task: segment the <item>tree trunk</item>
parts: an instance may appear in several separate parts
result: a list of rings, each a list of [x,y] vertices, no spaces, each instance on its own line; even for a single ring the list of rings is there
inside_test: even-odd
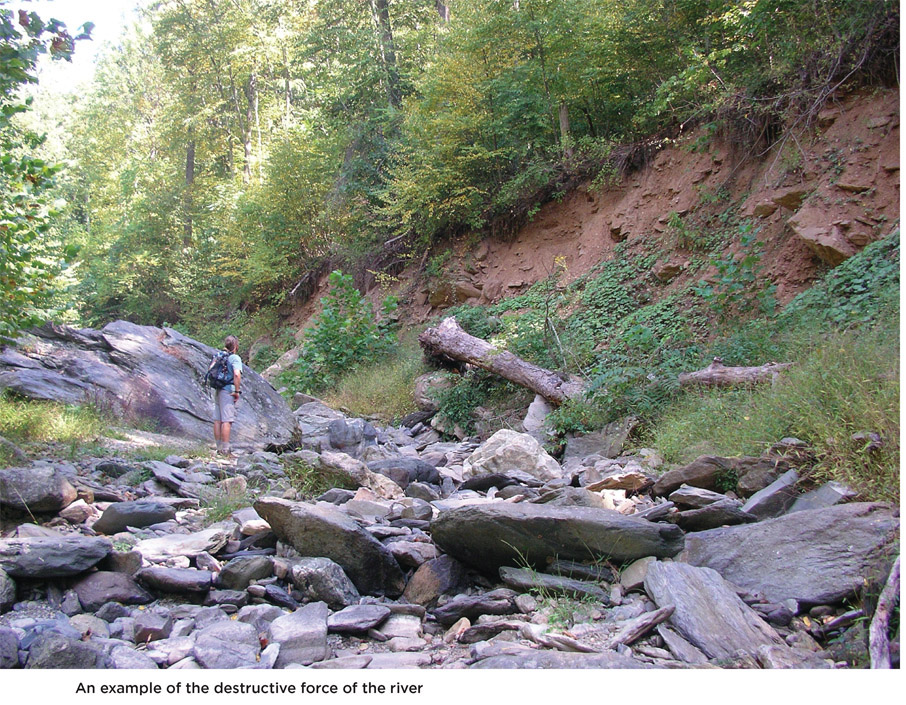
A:
[[[870,624],[869,633],[869,649],[872,669],[891,669],[890,648],[888,633],[891,616],[899,600],[900,584],[900,557],[898,556],[892,567],[884,588],[879,598],[875,612]]]
[[[424,351],[428,354],[465,362],[494,373],[531,390],[553,403],[561,404],[569,399],[581,396],[585,390],[585,384],[578,378],[532,365],[510,352],[499,350],[487,342],[466,333],[458,324],[454,318],[450,317],[443,320],[438,326],[425,330],[418,338]]]
[[[191,126],[189,129],[189,140],[186,147],[185,182],[184,202],[183,206],[184,212],[184,233],[183,238],[185,247],[189,247],[191,244],[193,229],[192,209],[193,205],[192,188],[194,183],[195,169],[195,151],[194,130]]]
[[[450,11],[448,6],[439,0],[435,0],[435,7],[441,19],[444,23],[448,23],[450,20]]]
[[[766,382],[774,382],[782,371],[790,367],[793,363],[770,363],[756,367],[725,367],[719,358],[715,358],[711,365],[704,369],[679,375],[680,386],[689,386],[698,385],[710,387],[725,386],[743,386]]]
[[[561,145],[563,152],[563,156],[568,159],[573,156],[573,150],[571,145],[570,132],[570,125],[568,107],[565,102],[561,102],[559,106],[559,120]]]
[[[397,109],[401,106],[401,96],[399,76],[395,53],[395,49],[389,12],[389,0],[371,0],[372,13],[379,36],[379,45],[387,83],[387,91],[388,103],[392,108]]]

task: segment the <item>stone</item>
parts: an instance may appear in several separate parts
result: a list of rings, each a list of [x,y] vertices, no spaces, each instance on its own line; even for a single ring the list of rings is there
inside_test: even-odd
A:
[[[637,462],[629,462],[622,466],[614,466],[613,461],[604,460],[595,464],[594,469],[600,474],[600,479],[594,482],[586,484],[586,489],[595,492],[606,489],[611,490],[618,489],[636,492],[654,484],[655,478],[644,471]]]
[[[794,599],[804,606],[838,603],[860,591],[866,579],[886,573],[892,560],[890,553],[899,533],[899,519],[891,506],[881,503],[851,503],[820,509],[802,511],[757,523],[693,533],[686,536],[686,549],[676,558],[692,565],[713,568],[727,580],[750,592],[761,594],[769,602],[781,603]]]
[[[404,614],[391,614],[380,626],[378,632],[388,639],[399,638],[406,639],[422,637],[423,633],[421,618],[417,616]]]
[[[459,561],[450,556],[443,555],[425,562],[418,568],[410,579],[403,594],[406,600],[412,603],[432,607],[443,594],[454,594],[464,587],[466,583],[466,569]]]
[[[268,643],[280,643],[280,653],[275,664],[275,668],[285,668],[291,664],[306,665],[324,660],[328,655],[327,638],[327,628],[328,608],[325,602],[312,602],[296,610],[292,613],[275,619],[268,628]]]
[[[361,594],[386,594],[392,597],[400,596],[405,586],[405,578],[396,560],[388,549],[347,515],[332,505],[321,503],[315,505],[294,502],[265,496],[255,503],[255,509],[271,526],[281,540],[291,545],[303,555],[329,558],[341,566]]]
[[[330,615],[327,620],[328,633],[353,634],[366,634],[368,630],[376,627],[391,615],[391,609],[387,606],[375,604],[360,604],[348,606]]]
[[[46,513],[57,512],[69,505],[77,499],[77,491],[65,476],[54,466],[36,464],[30,467],[11,467],[0,470],[0,509],[18,513]],[[0,373],[3,368],[2,359],[4,355],[0,355]],[[0,380],[0,387],[5,386]]]
[[[87,614],[77,614],[70,617],[69,624],[81,632],[83,641],[93,637],[100,639],[105,639],[110,637],[109,628],[107,622],[93,615]]]
[[[520,470],[544,482],[553,479],[559,479],[562,475],[559,463],[546,452],[536,439],[527,434],[514,432],[508,429],[502,429],[494,434],[469,456],[463,463],[463,479],[468,479],[477,475],[496,473],[504,473],[510,470]]]
[[[732,525],[757,521],[759,517],[746,511],[739,501],[725,497],[723,499],[700,508],[679,512],[671,517],[671,521],[687,532],[701,531],[727,525]]]
[[[829,481],[817,489],[798,496],[792,506],[788,509],[788,513],[830,507],[842,502],[853,500],[858,496],[856,492],[839,482]]]
[[[74,638],[50,632],[38,636],[31,644],[25,665],[25,669],[105,669],[110,667],[110,663],[107,657],[99,650],[92,645]]]
[[[563,487],[545,493],[534,499],[530,500],[531,503],[562,507],[588,507],[604,509],[612,508],[599,494],[586,488],[570,487]]]
[[[517,592],[506,588],[501,588],[485,593],[474,595],[460,594],[431,611],[438,623],[447,626],[451,625],[463,618],[473,621],[482,615],[500,615],[517,614],[519,610],[515,603]]]
[[[208,390],[202,386],[204,375],[216,351],[171,329],[137,325],[126,321],[113,321],[100,330],[78,329],[49,323],[30,331],[28,344],[8,349],[0,355],[0,385],[28,398],[55,401],[76,405],[92,399],[104,399],[111,413],[130,419],[138,418],[150,421],[165,432],[173,435],[204,440],[210,439],[214,408]],[[274,388],[246,365],[243,371],[243,401],[237,405],[237,420],[233,427],[233,442],[259,445],[287,443],[296,429],[295,419],[285,401]]]
[[[700,456],[692,462],[684,466],[667,471],[656,482],[652,490],[655,495],[664,496],[672,493],[684,484],[710,490],[716,490],[719,486],[728,482],[731,477],[735,479],[736,467],[734,459],[715,456]]]
[[[105,538],[68,535],[57,538],[48,537],[5,539],[0,540],[0,568],[13,578],[47,578],[72,576],[88,570],[112,552],[112,544]]]
[[[763,669],[826,669],[831,668],[831,663],[814,653],[804,649],[790,648],[783,646],[774,645],[760,647],[755,656]]]
[[[858,250],[844,234],[841,228],[835,225],[801,226],[792,218],[788,223],[797,237],[821,260],[832,267],[837,266],[850,257],[856,254]]]
[[[433,465],[417,458],[400,456],[393,458],[368,462],[367,467],[370,471],[388,477],[404,490],[412,483],[417,482],[435,485],[440,485],[440,478],[437,468]]]
[[[320,557],[299,559],[294,562],[291,571],[291,581],[307,600],[324,602],[332,609],[340,609],[357,603],[360,598],[360,594],[341,566],[327,558]]]
[[[136,614],[134,624],[134,640],[136,644],[142,644],[162,639],[169,638],[173,625],[173,620],[171,616],[166,614],[161,614],[149,611],[144,611]]]
[[[0,625],[0,670],[12,669],[19,666],[19,646],[17,634],[15,630]]]
[[[668,496],[668,500],[678,505],[697,509],[727,499],[727,495],[721,493],[690,486],[684,484]]]
[[[213,669],[230,669],[256,667],[261,649],[258,632],[253,625],[243,622],[227,620],[213,623],[198,631],[191,649],[191,654],[196,662],[204,668]]]
[[[131,577],[124,573],[104,571],[99,571],[91,573],[80,579],[72,586],[83,609],[89,612],[96,612],[107,603],[114,602],[124,605],[149,604],[154,598]]]
[[[640,558],[624,568],[620,575],[620,583],[625,591],[636,590],[643,587],[645,577],[647,573],[649,566],[658,559],[650,556],[648,557]]]
[[[224,547],[229,539],[228,534],[221,528],[213,527],[208,529],[190,534],[172,534],[140,541],[134,548],[148,561],[153,563],[162,562],[170,558],[182,556],[192,558],[202,553],[214,554]]]
[[[494,574],[502,566],[525,564],[529,566],[544,566],[552,558],[581,561],[606,557],[618,562],[630,561],[645,556],[669,557],[681,552],[683,545],[683,532],[676,526],[655,523],[603,509],[497,502],[490,504],[465,506],[443,512],[431,525],[432,538],[443,551],[476,568]]]
[[[320,455],[320,470],[329,475],[334,475],[348,485],[367,488],[373,492],[379,499],[396,499],[403,496],[402,488],[389,478],[368,469],[365,463],[342,452],[325,452]]]
[[[439,409],[436,399],[440,393],[452,387],[454,383],[453,375],[439,371],[435,371],[417,377],[414,383],[414,399],[418,408],[423,411],[435,412]]]
[[[13,605],[16,601],[16,585],[12,578],[0,567],[0,614],[7,612]]]
[[[612,651],[597,653],[575,653],[556,651],[525,649],[516,654],[501,654],[478,660],[469,667],[475,669],[639,669],[651,667],[629,656]]]
[[[798,209],[809,192],[801,188],[795,187],[777,193],[773,196],[772,201],[785,209],[794,211]]]
[[[122,573],[129,575],[133,575],[142,567],[142,555],[137,551],[127,551],[123,552],[115,550],[104,559],[97,566],[99,569]]]
[[[176,510],[171,506],[151,500],[139,500],[135,501],[119,502],[110,505],[91,527],[97,532],[110,535],[124,531],[130,526],[140,528],[167,521],[176,517]]]
[[[79,524],[83,523],[96,514],[96,510],[82,499],[78,499],[59,512],[59,516],[74,524]]]
[[[135,577],[145,585],[154,590],[167,593],[206,593],[211,589],[213,581],[213,573],[190,568],[171,568],[159,566],[152,566],[141,570]]]
[[[235,557],[222,566],[219,575],[219,585],[228,590],[245,590],[253,581],[273,576],[273,565],[271,559],[265,556]]]
[[[158,664],[145,653],[124,644],[119,644],[112,647],[108,653],[108,658],[110,662],[110,667],[116,669],[159,669]]]
[[[589,456],[597,455],[603,458],[615,458],[620,455],[631,431],[638,425],[638,418],[630,416],[608,424],[600,431],[579,436],[567,438],[563,458],[564,465],[569,459],[575,458],[580,460]]]
[[[688,262],[684,261],[677,261],[672,259],[666,262],[660,262],[652,268],[652,273],[659,282],[663,283],[667,283],[680,274],[688,266]]]
[[[259,516],[252,507],[245,507],[232,513],[231,518],[239,525],[240,533],[244,536],[253,536],[271,529],[268,523]]]
[[[360,456],[366,446],[376,444],[377,431],[371,424],[363,419],[355,419],[339,418],[328,423],[328,439],[331,447],[354,457]]]
[[[714,570],[676,562],[657,562],[650,565],[645,580],[645,589],[659,607],[674,605],[675,609],[668,622],[686,639],[711,658],[722,659],[732,658],[738,650],[754,657],[761,646],[785,645],[781,637],[750,608],[738,596],[729,584]]]
[[[767,217],[774,214],[779,209],[779,204],[768,200],[764,200],[755,204],[752,208],[752,215],[759,218]]]
[[[735,468],[737,479],[735,488],[737,493],[742,497],[749,497],[772,483],[790,469],[788,462],[784,459],[768,455],[759,457],[745,456],[735,459]]]
[[[528,408],[522,423],[523,430],[537,440],[542,443],[548,439],[549,432],[546,426],[546,420],[548,416],[555,408],[540,395],[537,393]]]
[[[799,479],[798,473],[794,470],[789,470],[768,486],[752,495],[742,507],[742,511],[761,519],[779,516],[792,506],[799,494],[796,485]]]
[[[426,562],[434,559],[438,557],[438,552],[436,548],[433,544],[413,541],[392,541],[385,544],[403,568],[417,568]]]
[[[565,595],[577,598],[591,598],[598,601],[604,605],[609,605],[609,594],[595,583],[518,568],[506,567],[501,567],[499,571],[500,577],[504,584],[513,589],[520,591],[541,591],[547,594]]]

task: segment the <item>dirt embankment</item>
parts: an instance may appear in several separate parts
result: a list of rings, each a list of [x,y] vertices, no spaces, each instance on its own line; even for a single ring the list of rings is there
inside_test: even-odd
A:
[[[666,271],[671,284],[658,290],[666,294],[702,277],[703,271],[685,272],[694,253],[677,233],[677,222],[693,233],[710,216],[730,210],[752,222],[764,247],[761,272],[777,286],[776,296],[781,305],[809,286],[820,274],[891,231],[899,219],[899,90],[879,90],[842,95],[827,104],[810,126],[792,125],[783,139],[764,152],[696,131],[665,145],[646,168],[626,176],[620,183],[596,190],[587,185],[541,207],[533,220],[510,239],[482,238],[476,233],[455,242],[439,276],[429,277],[423,270],[424,260],[401,273],[390,290],[402,296],[404,325],[418,325],[458,303],[491,303],[519,293],[558,269],[564,284],[585,274],[596,264],[614,258],[616,245],[625,240],[624,255],[656,250],[660,256],[652,269]],[[292,316],[301,333],[318,312],[317,303],[327,282],[324,276],[317,293]],[[376,285],[368,294],[377,301],[388,291]]]

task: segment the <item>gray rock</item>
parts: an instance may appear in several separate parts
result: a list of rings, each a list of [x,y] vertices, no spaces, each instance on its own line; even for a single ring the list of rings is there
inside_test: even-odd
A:
[[[620,583],[623,587],[625,591],[635,590],[643,586],[644,582],[649,566],[657,560],[653,557],[646,557],[637,560],[632,563],[623,570],[620,576]]]
[[[701,531],[727,525],[732,525],[757,521],[759,519],[754,515],[746,512],[739,501],[724,497],[723,499],[700,508],[679,512],[670,519],[686,532]]]
[[[499,572],[502,581],[509,587],[519,591],[541,590],[549,594],[566,595],[579,598],[589,597],[599,601],[605,606],[610,604],[609,594],[600,587],[594,583],[522,569],[507,567],[501,567]]]
[[[280,539],[290,544],[303,555],[329,558],[341,566],[361,594],[371,594],[384,593],[392,597],[400,596],[405,586],[405,578],[396,560],[388,549],[347,515],[331,505],[323,504],[314,505],[292,502],[267,496],[255,502],[255,510],[266,519]]]
[[[119,644],[112,647],[108,653],[111,668],[120,669],[158,669],[158,664],[145,653],[130,647],[124,644]]]
[[[615,458],[621,454],[623,446],[629,434],[638,423],[638,419],[634,417],[628,417],[608,424],[600,431],[570,438],[567,439],[563,457],[564,464],[571,459],[581,460],[590,456],[597,455],[603,458]]]
[[[105,669],[111,667],[108,657],[92,645],[74,638],[52,633],[39,635],[30,646],[25,668],[30,669]]]
[[[434,559],[438,557],[438,552],[435,546],[430,543],[411,541],[393,541],[385,544],[403,568],[417,568],[426,562]]]
[[[122,573],[129,575],[133,575],[141,569],[142,563],[142,555],[137,551],[127,551],[123,552],[115,550],[104,559],[97,566],[99,569]]]
[[[737,478],[736,489],[740,496],[748,497],[765,488],[790,469],[789,464],[786,460],[775,456],[768,455],[760,457],[745,456],[735,460]]]
[[[738,651],[754,656],[762,645],[784,645],[782,638],[750,608],[738,596],[729,584],[715,571],[708,568],[700,568],[677,562],[658,562],[650,565],[645,580],[645,589],[659,607],[674,605],[675,610],[668,621],[685,638],[711,658],[729,659]]]
[[[269,556],[249,556],[233,558],[224,565],[219,574],[219,585],[228,590],[244,590],[254,581],[273,575],[273,564]]]
[[[19,647],[17,634],[14,630],[0,625],[0,670],[10,669],[18,667],[19,663]]]
[[[303,558],[294,562],[291,572],[291,581],[303,595],[310,601],[321,601],[325,603],[332,609],[340,609],[357,603],[360,598],[360,594],[341,566],[329,559],[322,558]]]
[[[213,573],[206,571],[188,568],[169,568],[161,566],[152,566],[142,569],[136,576],[138,580],[151,589],[167,593],[206,593],[212,588]]]
[[[214,554],[224,547],[229,538],[228,534],[221,528],[213,527],[208,529],[190,534],[172,534],[140,541],[134,548],[147,560],[151,562],[160,562],[175,557],[184,557],[193,558],[202,553]]]
[[[682,637],[663,623],[656,626],[657,634],[663,639],[665,644],[672,654],[679,660],[686,663],[694,665],[702,665],[708,663],[708,658],[702,651]]]
[[[332,409],[319,401],[315,400],[301,404],[293,413],[297,420],[298,436],[298,441],[303,448],[319,451],[329,446],[329,426],[332,421],[346,418],[343,414]]]
[[[176,510],[171,506],[151,500],[138,500],[136,501],[118,502],[110,505],[92,526],[95,531],[109,535],[125,531],[128,526],[139,528],[166,521],[175,518]]]
[[[542,481],[546,481],[560,478],[562,474],[559,463],[546,452],[536,439],[529,435],[502,428],[494,434],[469,456],[463,463],[463,479],[485,474],[502,473],[512,470],[521,470]]]
[[[685,484],[695,487],[711,490],[716,490],[720,487],[735,484],[738,463],[737,459],[714,456],[701,456],[687,465],[667,471],[656,482],[653,488],[654,494],[661,496],[670,494]]]
[[[749,591],[761,594],[769,601],[781,603],[791,598],[807,606],[837,603],[861,589],[865,580],[889,570],[891,545],[898,539],[899,519],[889,505],[878,503],[854,503],[794,513],[756,523],[689,534],[686,538],[686,550],[677,558],[693,565],[713,568],[729,581]]]
[[[480,660],[469,667],[475,669],[643,669],[649,666],[631,657],[612,651],[600,653],[577,653],[527,649],[517,654],[501,654]]]
[[[0,567],[0,614],[4,613],[12,607],[16,600],[16,585],[12,578]]]
[[[170,635],[173,625],[173,620],[171,616],[167,614],[160,614],[149,611],[137,612],[134,621],[134,628],[133,637],[136,644],[142,644],[168,638]]]
[[[197,634],[192,651],[195,661],[204,668],[217,669],[251,668],[257,665],[261,649],[258,632],[252,625],[244,622],[226,620],[216,622],[200,630]]]
[[[583,488],[569,486],[560,488],[545,492],[535,499],[530,500],[531,503],[562,507],[589,507],[603,509],[609,508],[601,495]]]
[[[112,602],[128,605],[148,604],[154,598],[130,576],[123,573],[104,571],[99,571],[86,575],[73,585],[73,589],[77,595],[83,609],[89,612],[95,612],[99,610],[106,604]]]
[[[611,510],[497,502],[490,504],[465,506],[443,512],[431,525],[432,538],[443,551],[484,571],[495,573],[499,567],[524,563],[530,566],[544,566],[549,559],[556,558],[580,561],[607,556],[618,563],[646,556],[669,557],[677,554],[683,548],[683,533],[678,527],[625,516]]]
[[[204,606],[209,606],[234,607],[239,608],[247,605],[249,600],[249,594],[243,590],[212,590],[205,595]]]
[[[434,605],[441,595],[454,594],[464,587],[467,581],[466,569],[459,561],[450,556],[444,555],[425,562],[418,568],[410,579],[403,594],[410,603],[426,606]]]
[[[463,617],[473,621],[482,615],[496,615],[517,614],[519,610],[515,603],[516,592],[506,588],[500,588],[489,592],[477,595],[459,595],[431,612],[440,624],[448,626],[453,624]]]
[[[366,446],[376,444],[377,431],[371,424],[362,419],[351,419],[341,418],[330,421],[327,428],[329,444],[334,448],[355,457],[360,457]]]
[[[701,508],[728,498],[725,494],[687,485],[681,485],[679,488],[671,493],[668,498],[674,504],[695,509]]]
[[[410,484],[415,482],[436,485],[440,485],[440,476],[436,467],[420,459],[400,456],[400,457],[368,462],[366,467],[373,472],[378,473],[390,478],[403,489],[407,489]]]
[[[86,571],[95,565],[112,551],[112,544],[106,538],[68,535],[57,538],[21,538],[0,540],[0,566],[11,578],[45,578],[70,576]]]
[[[30,345],[7,349],[0,356],[0,385],[29,398],[54,400],[69,404],[82,404],[87,399],[103,398],[114,413],[147,419],[171,434],[206,440],[210,437],[213,411],[210,393],[202,385],[203,376],[216,351],[171,329],[142,326],[117,320],[100,330],[78,329],[48,324],[35,331]],[[246,366],[243,371],[242,400],[237,407],[237,421],[233,428],[233,443],[283,444],[289,441],[295,429],[295,419],[283,398],[253,370]]]
[[[376,627],[391,615],[391,609],[387,606],[375,604],[361,604],[359,605],[351,605],[329,616],[327,622],[328,632],[346,634],[364,634],[370,629]]]
[[[813,491],[800,495],[789,509],[788,513],[813,509],[827,508],[843,502],[852,500],[857,497],[857,493],[848,487],[838,482],[830,481]]]
[[[65,476],[54,466],[36,464],[28,468],[16,467],[0,469],[0,507],[7,511],[22,513],[30,512],[35,513],[57,512],[77,500],[77,491]],[[0,370],[2,370],[2,359],[4,355],[0,353]],[[4,386],[2,380],[2,372],[0,372],[0,387]]]
[[[795,501],[798,495],[796,484],[800,478],[796,470],[790,470],[769,485],[753,494],[743,506],[742,510],[760,519],[775,517],[784,513]]]
[[[280,652],[274,668],[285,668],[292,664],[308,665],[325,659],[328,653],[327,640],[327,629],[328,607],[324,602],[313,602],[273,621],[268,629],[268,642],[280,644]]]

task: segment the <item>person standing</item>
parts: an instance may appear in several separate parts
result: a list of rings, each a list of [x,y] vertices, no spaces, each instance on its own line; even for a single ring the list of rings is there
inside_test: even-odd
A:
[[[235,336],[229,335],[224,342],[224,349],[227,356],[226,362],[230,381],[223,387],[215,390],[214,424],[213,428],[216,447],[218,453],[227,457],[233,457],[230,442],[232,426],[235,421],[237,404],[241,394],[242,361],[238,353],[239,342]],[[217,357],[211,367],[216,364]]]

